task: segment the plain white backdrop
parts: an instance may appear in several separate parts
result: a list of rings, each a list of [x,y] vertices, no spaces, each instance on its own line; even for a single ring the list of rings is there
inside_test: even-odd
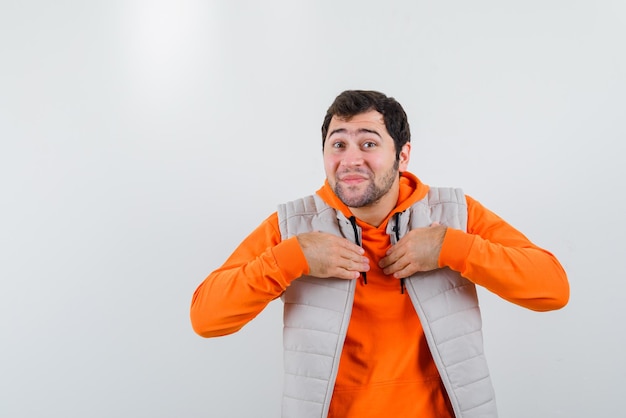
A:
[[[623,383],[626,377],[624,322],[625,193],[623,164],[626,135],[626,3],[620,0],[578,1],[264,1],[0,1],[0,416],[9,418],[82,417],[279,417],[282,379],[281,304],[278,300],[236,335],[207,340],[193,334],[187,314],[196,287],[278,203],[315,191],[323,182],[320,128],[325,111],[337,94],[346,89],[377,89],[400,100],[409,115],[413,136],[410,169],[429,185],[460,187],[558,256],[570,276],[571,303],[561,311],[534,314],[481,291],[486,348],[502,417],[614,417],[623,414]]]

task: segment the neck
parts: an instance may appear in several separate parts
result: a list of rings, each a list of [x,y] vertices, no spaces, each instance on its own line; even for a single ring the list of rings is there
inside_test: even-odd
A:
[[[377,228],[381,225],[397,205],[399,193],[399,188],[396,184],[388,193],[379,200],[367,206],[356,208],[349,208],[353,215],[358,219]]]

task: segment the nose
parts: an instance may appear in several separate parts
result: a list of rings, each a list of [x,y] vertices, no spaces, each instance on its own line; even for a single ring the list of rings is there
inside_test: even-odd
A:
[[[363,165],[364,161],[361,151],[357,148],[350,148],[345,151],[342,157],[343,157],[341,161],[341,165],[347,167],[351,167]]]

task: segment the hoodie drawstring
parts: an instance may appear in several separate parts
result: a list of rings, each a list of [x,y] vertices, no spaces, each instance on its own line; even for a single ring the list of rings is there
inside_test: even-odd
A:
[[[395,224],[393,228],[394,233],[395,231],[396,243],[400,240],[399,222],[400,214],[400,213],[396,212],[394,216]],[[400,281],[401,293],[404,294],[405,292],[405,278],[401,278]]]
[[[361,243],[358,232],[358,230],[355,216],[351,216],[349,219],[353,229],[355,238],[355,243],[360,246],[362,246]],[[363,280],[363,284],[367,284],[367,279],[366,272],[361,272],[361,273]]]
[[[358,229],[355,216],[351,216],[349,219],[352,226],[354,232],[355,242],[358,245],[362,247],[360,237],[359,239]],[[400,213],[395,213],[394,217],[395,219],[395,224],[393,228],[394,234],[395,232],[396,242],[400,240],[399,221]],[[401,278],[400,281],[401,294],[405,294],[405,278]],[[361,272],[363,280],[363,284],[367,284],[367,277],[366,272]]]

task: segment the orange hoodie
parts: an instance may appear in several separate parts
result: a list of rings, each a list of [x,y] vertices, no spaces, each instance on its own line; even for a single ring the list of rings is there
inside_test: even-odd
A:
[[[366,285],[360,282],[356,289],[352,314],[339,366],[329,417],[397,416],[453,417],[444,389],[426,343],[420,323],[407,293],[401,293],[398,280],[384,275],[377,264],[391,244],[389,236],[385,232],[388,220],[395,212],[403,211],[426,195],[429,188],[411,174],[405,172],[401,179],[398,205],[378,228],[356,220],[362,231],[362,245],[370,262]],[[568,302],[569,288],[565,272],[553,255],[531,243],[525,236],[471,198],[466,196],[468,207],[468,232],[447,229],[439,259],[439,266],[451,268],[470,280],[521,306],[540,311],[560,308]],[[222,266],[209,275],[194,293],[191,308],[191,320],[195,331],[201,336],[211,337],[234,333],[251,320],[271,301],[279,296],[293,280],[308,272],[308,266],[296,237],[281,241],[276,212],[246,238]],[[351,217],[350,211],[334,194],[327,183],[317,193],[327,203]]]

